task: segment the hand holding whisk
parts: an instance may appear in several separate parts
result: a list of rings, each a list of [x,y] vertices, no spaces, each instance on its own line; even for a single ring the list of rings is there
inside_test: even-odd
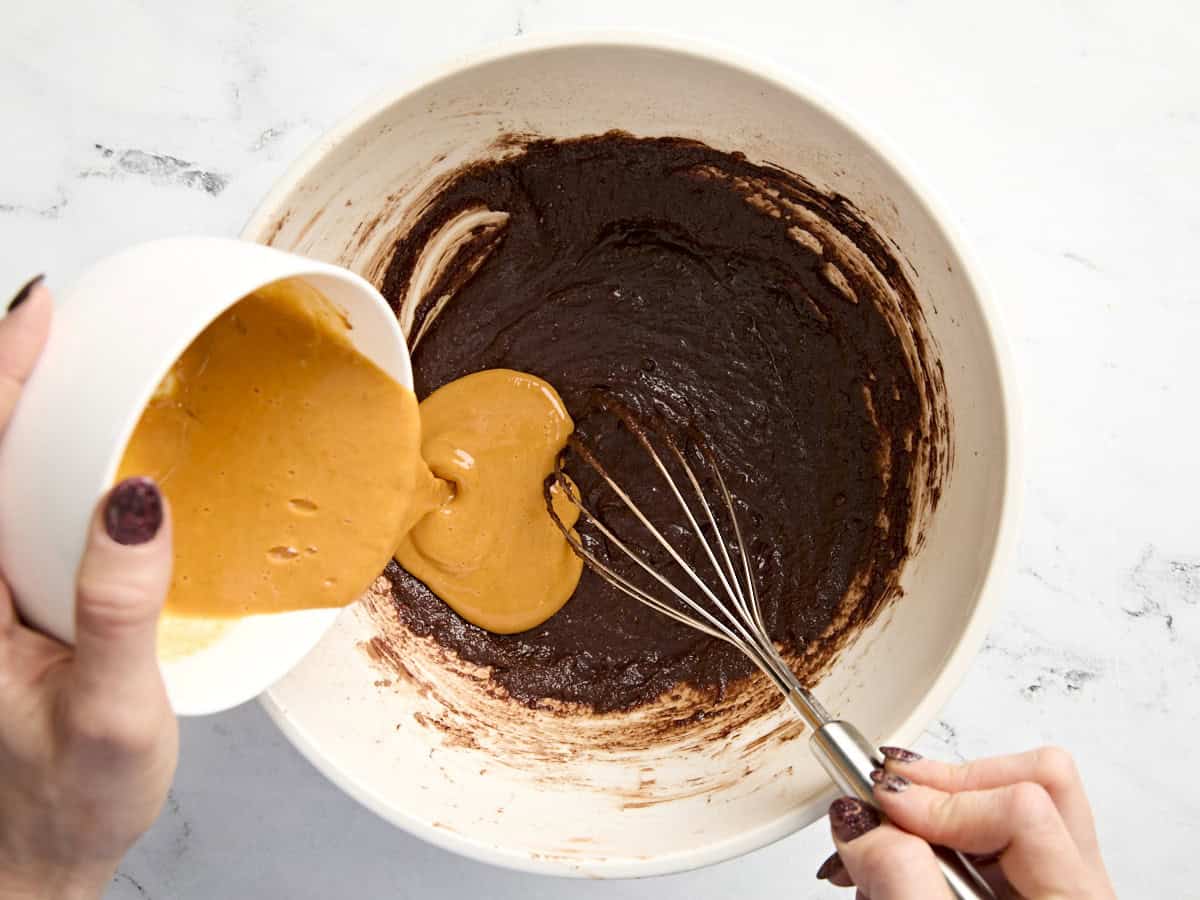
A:
[[[592,450],[574,435],[567,446],[593,471],[632,516],[644,536],[648,535],[671,561],[666,571],[648,561],[631,536],[618,534],[583,503],[579,491],[565,472],[562,457],[545,487],[548,509],[573,549],[595,573],[617,589],[662,614],[731,645],[749,658],[782,692],[792,708],[812,730],[810,748],[835,784],[845,793],[876,807],[871,773],[884,765],[883,757],[852,724],[834,719],[799,681],[770,638],[760,604],[755,575],[732,496],[711,449],[695,434],[682,446],[667,428],[652,427],[615,399],[603,404],[641,445],[682,512],[688,537],[699,546],[682,547],[668,539],[663,528],[650,521],[625,487],[615,481]],[[605,561],[562,521],[550,499],[558,492],[579,509],[581,518],[602,536],[612,552],[627,556],[646,577],[636,581]],[[996,895],[970,863],[958,852],[937,846],[934,851],[953,895],[964,900],[992,900]]]

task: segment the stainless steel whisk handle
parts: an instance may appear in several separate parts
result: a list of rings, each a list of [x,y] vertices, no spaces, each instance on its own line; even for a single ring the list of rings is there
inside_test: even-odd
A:
[[[701,441],[698,446],[702,478],[692,466],[684,449],[669,433],[656,433],[663,452],[656,449],[652,427],[617,400],[607,407],[642,444],[680,506],[696,544],[702,549],[717,579],[706,582],[685,556],[650,520],[580,439],[572,437],[570,447],[604,482],[688,579],[683,590],[611,529],[604,519],[585,505],[573,483],[565,474],[563,456],[558,460],[553,478],[546,480],[544,494],[549,515],[573,549],[593,571],[619,591],[674,620],[732,645],[760,668],[788,700],[797,714],[813,729],[812,750],[841,791],[875,807],[871,773],[884,764],[877,750],[850,724],[834,720],[799,681],[772,641],[759,601],[755,573],[740,526],[732,494],[725,483],[715,457]],[[554,485],[578,508],[582,522],[594,527],[615,551],[619,551],[668,597],[666,601],[599,558],[557,514],[551,489]],[[933,847],[947,882],[957,900],[996,900],[994,893],[970,864],[955,851]],[[736,540],[731,544],[703,484],[710,476],[716,484],[715,495]],[[686,477],[677,482],[667,464]],[[684,491],[692,494],[692,504],[685,499]],[[714,538],[705,535],[706,525]]]
[[[814,754],[832,780],[842,792],[877,808],[871,774],[873,770],[884,767],[884,760],[875,747],[851,724],[839,721],[831,721],[815,729],[809,744]],[[956,900],[996,900],[996,895],[971,863],[955,850],[935,845],[933,849],[950,890]]]

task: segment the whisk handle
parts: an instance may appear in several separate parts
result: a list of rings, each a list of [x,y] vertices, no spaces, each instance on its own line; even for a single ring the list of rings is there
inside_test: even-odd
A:
[[[843,793],[876,807],[871,772],[884,766],[884,758],[851,723],[832,721],[815,730],[810,742],[814,754],[832,780]],[[996,895],[975,868],[959,853],[952,849],[934,845],[933,850],[950,889],[956,900],[996,900]]]

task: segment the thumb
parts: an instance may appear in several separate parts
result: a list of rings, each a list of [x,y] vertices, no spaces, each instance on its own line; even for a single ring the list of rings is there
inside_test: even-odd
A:
[[[7,313],[0,318],[0,431],[6,427],[13,413],[25,382],[32,372],[49,332],[52,313],[51,295],[44,284],[42,276],[38,276],[24,286],[9,305]]]
[[[100,503],[91,525],[87,546],[79,571],[76,610],[75,670],[82,689],[99,691],[110,697],[123,694],[133,699],[149,684],[160,691],[156,647],[157,622],[170,583],[172,560],[170,511],[155,482],[144,478],[130,478],[116,485]]]

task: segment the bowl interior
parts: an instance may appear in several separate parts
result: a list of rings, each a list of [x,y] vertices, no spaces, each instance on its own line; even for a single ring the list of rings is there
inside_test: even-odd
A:
[[[782,166],[849,198],[901,252],[941,353],[953,419],[954,467],[921,550],[905,569],[902,598],[865,631],[816,690],[825,704],[876,740],[907,741],[918,733],[950,691],[982,636],[985,590],[1005,521],[1010,466],[1007,404],[997,352],[981,298],[948,235],[902,174],[838,117],[790,86],[710,54],[640,42],[597,40],[526,45],[482,58],[359,113],[295,167],[256,213],[243,236],[347,266],[379,283],[390,248],[423,188],[466,161],[494,154],[496,138],[509,133],[568,138],[617,128],[644,136],[678,135]],[[327,775],[383,816],[433,841],[481,859],[535,871],[600,876],[641,875],[684,869],[744,852],[811,822],[821,813],[828,783],[784,711],[747,715],[735,731],[718,736],[703,729],[654,740],[654,721],[680,712],[670,701],[631,714],[578,720],[506,705],[481,689],[479,676],[416,639],[393,633],[387,646],[373,641],[386,614],[369,601],[346,611],[306,661],[270,691],[265,703],[284,729]],[[641,748],[607,738],[641,729],[648,737]]]

